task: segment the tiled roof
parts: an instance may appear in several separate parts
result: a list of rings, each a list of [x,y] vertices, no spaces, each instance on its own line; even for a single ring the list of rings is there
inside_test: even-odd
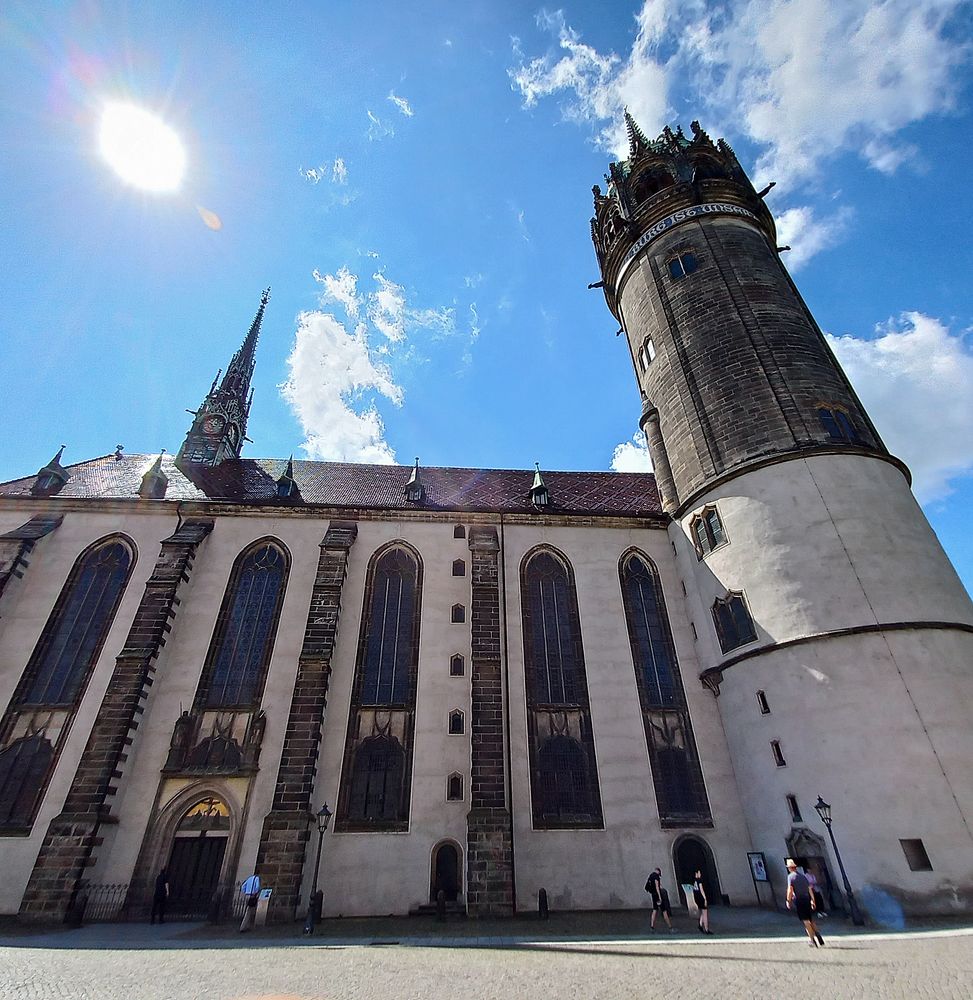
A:
[[[243,459],[225,462],[216,468],[199,468],[188,479],[176,466],[172,457],[164,454],[162,468],[169,481],[164,500],[194,500],[296,507],[312,505],[391,510],[456,510],[486,512],[527,512],[535,510],[527,498],[534,471],[421,467],[425,498],[418,504],[405,499],[405,486],[412,472],[410,466],[350,464],[295,460],[293,473],[301,495],[283,500],[276,496],[276,482],[288,465],[285,459]],[[601,472],[543,472],[550,494],[552,514],[657,516],[662,510],[653,474]],[[71,478],[56,495],[63,498],[104,499],[137,499],[142,477],[157,456],[131,454],[117,458],[112,454],[65,467]],[[35,475],[0,484],[0,497],[30,496]]]

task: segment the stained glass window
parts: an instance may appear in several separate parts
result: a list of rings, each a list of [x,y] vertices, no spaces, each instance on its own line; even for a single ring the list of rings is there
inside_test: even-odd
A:
[[[640,701],[659,813],[664,825],[711,824],[711,817],[680,675],[660,581],[655,567],[648,558],[635,551],[622,561],[621,584]]]
[[[74,705],[100,651],[121,597],[131,564],[131,551],[125,543],[114,539],[86,553],[74,567],[25,672],[30,683],[17,699],[19,705]]]
[[[601,826],[602,818],[588,697],[580,623],[575,587],[568,563],[553,553],[542,549],[528,557],[522,567],[522,590],[533,814],[534,826],[540,828]]]
[[[274,641],[289,567],[285,552],[272,542],[263,541],[245,551],[236,561],[224,599],[210,652],[203,705],[208,708],[252,705],[259,702]]]
[[[348,819],[354,821],[399,820],[404,764],[404,754],[401,745],[394,739],[383,737],[376,737],[363,740],[355,754],[348,805]]]
[[[0,826],[17,825],[29,825],[32,821],[39,798],[54,757],[54,748],[42,732],[17,740],[0,752]]]
[[[416,601],[417,566],[414,559],[404,550],[396,548],[383,554],[374,568],[370,610],[366,625],[365,658],[362,667],[361,705],[400,704],[406,702],[410,688],[410,673],[413,657],[413,636]]]

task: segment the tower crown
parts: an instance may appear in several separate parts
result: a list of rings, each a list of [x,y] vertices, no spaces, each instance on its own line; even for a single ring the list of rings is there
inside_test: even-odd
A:
[[[219,371],[209,392],[194,414],[194,421],[176,457],[177,464],[215,466],[229,459],[239,458],[246,435],[247,423],[254,393],[250,385],[255,365],[255,356],[263,317],[270,295],[269,287],[262,294],[257,312],[241,347],[233,356],[221,380]]]
[[[888,459],[885,448],[781,262],[772,215],[725,141],[715,142],[693,121],[690,136],[667,127],[656,140],[649,140],[628,113],[629,159],[611,164],[606,194],[596,185],[592,234],[608,305],[626,334],[643,402],[641,425],[646,434],[665,508],[678,516],[717,483],[759,465],[814,453],[855,451]]]
[[[686,136],[681,127],[665,127],[657,139],[650,141],[626,109],[625,121],[629,142],[629,158],[610,164],[605,194],[597,184],[593,189],[595,214],[591,222],[592,237],[605,283],[605,294],[612,312],[619,315],[615,294],[630,264],[644,246],[680,222],[698,215],[722,213],[748,216],[764,230],[769,240],[777,240],[773,218],[740,165],[731,147],[721,138],[715,143],[696,120],[691,123],[691,136]]]

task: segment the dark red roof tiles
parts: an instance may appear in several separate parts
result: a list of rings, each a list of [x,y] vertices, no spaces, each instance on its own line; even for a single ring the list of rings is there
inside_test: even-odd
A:
[[[408,466],[350,464],[295,460],[293,473],[301,495],[284,500],[276,496],[276,482],[286,468],[286,459],[240,459],[212,468],[193,469],[189,479],[176,467],[172,456],[165,455],[161,466],[169,481],[165,499],[277,505],[284,507],[312,505],[393,510],[458,510],[488,512],[534,511],[528,497],[534,471],[432,467],[419,469],[426,498],[420,503],[411,503],[405,499],[405,486],[413,470]],[[657,516],[662,510],[653,474],[601,472],[543,472],[550,496],[552,514]],[[104,499],[137,499],[142,477],[157,456],[132,454],[116,459],[114,454],[67,466],[71,478],[56,495],[65,498]],[[35,475],[0,484],[0,496],[30,496]]]

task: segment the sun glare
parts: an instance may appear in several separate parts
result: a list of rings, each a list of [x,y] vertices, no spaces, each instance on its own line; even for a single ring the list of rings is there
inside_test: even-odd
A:
[[[186,155],[181,140],[173,129],[153,114],[135,105],[122,102],[111,102],[105,106],[101,120],[99,138],[100,154],[124,181],[143,190],[154,192],[174,191],[181,183],[186,163]]]

